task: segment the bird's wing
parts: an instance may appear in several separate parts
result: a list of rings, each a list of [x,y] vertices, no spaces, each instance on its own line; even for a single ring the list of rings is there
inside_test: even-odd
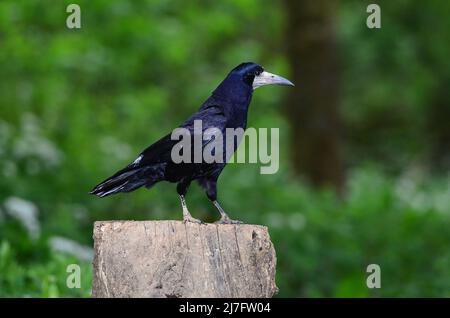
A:
[[[171,140],[171,134],[168,134],[141,152],[137,159],[128,166],[132,168],[141,167],[160,163],[171,162],[171,153],[172,149],[180,140]],[[193,138],[195,138],[194,123],[195,120],[201,120],[202,124],[202,135],[208,128],[217,128],[223,130],[226,124],[226,118],[221,107],[214,105],[204,107],[192,116],[179,127],[184,128],[189,130],[191,134],[191,154],[194,150],[194,145]],[[206,146],[213,139],[202,139],[202,148]]]
[[[182,163],[178,164],[173,163],[171,156],[172,150],[179,140],[172,140],[171,134],[168,134],[147,148],[129,165],[101,183],[94,188],[91,193],[102,197],[119,192],[128,192],[143,186],[150,187],[155,183],[165,178],[165,173],[166,167],[169,167],[169,172],[175,181],[186,175],[193,173],[194,165]],[[202,149],[213,140],[212,136],[208,139],[203,138],[203,132],[207,129],[213,127],[219,128],[223,131],[226,123],[225,118],[219,107],[210,106],[212,107],[203,107],[180,127],[188,129],[191,133],[191,154],[194,155],[194,120],[202,120],[202,136],[200,136],[202,143]]]
[[[189,129],[192,133],[194,130],[194,121],[200,120],[202,124],[202,129],[203,131],[209,128],[213,128],[224,129],[226,125],[226,117],[222,107],[216,104],[209,104],[211,105],[204,106],[197,112],[194,114],[186,121],[180,126]]]
[[[148,165],[152,165],[169,161],[172,148],[179,141],[171,139],[171,134],[167,134],[167,135],[163,137],[159,140],[148,147],[143,151],[139,155],[136,160],[129,165],[135,167],[140,167]]]

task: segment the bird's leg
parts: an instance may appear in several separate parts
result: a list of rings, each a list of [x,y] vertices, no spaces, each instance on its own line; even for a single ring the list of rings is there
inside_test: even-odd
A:
[[[215,201],[212,201],[214,205],[217,209],[220,212],[221,216],[220,220],[216,221],[215,224],[242,224],[243,222],[238,220],[234,220],[230,218],[222,208],[216,199]]]
[[[183,221],[184,223],[188,222],[199,223],[203,223],[203,222],[197,219],[193,218],[188,209],[186,204],[185,197],[188,188],[192,180],[188,179],[182,179],[177,185],[177,193],[179,194],[183,212]]]
[[[243,223],[243,222],[236,220],[230,219],[228,215],[225,212],[220,205],[217,200],[217,178],[212,179],[212,178],[208,179],[204,178],[206,179],[200,179],[199,182],[202,187],[206,190],[206,194],[208,198],[214,205],[220,213],[221,215],[221,219],[215,222],[217,224],[239,224]]]
[[[183,213],[183,222],[185,223],[187,222],[200,223],[198,224],[203,223],[202,221],[193,217],[192,216],[187,208],[187,207],[184,195],[180,195],[180,197]]]

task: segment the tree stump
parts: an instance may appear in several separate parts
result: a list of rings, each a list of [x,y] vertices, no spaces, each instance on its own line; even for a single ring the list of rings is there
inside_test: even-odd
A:
[[[278,290],[275,284],[276,255],[266,227],[257,225],[224,225],[184,223],[180,221],[102,221],[94,223],[94,247],[95,251],[93,267],[94,271],[92,297],[242,297],[263,298],[272,297]]]

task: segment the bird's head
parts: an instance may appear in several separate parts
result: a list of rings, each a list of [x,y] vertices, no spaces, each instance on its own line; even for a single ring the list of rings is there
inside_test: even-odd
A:
[[[232,70],[229,75],[234,78],[238,78],[248,85],[255,89],[262,86],[269,85],[285,85],[294,86],[294,84],[288,80],[278,75],[270,73],[264,70],[264,68],[257,64],[251,62],[247,62],[239,65]]]

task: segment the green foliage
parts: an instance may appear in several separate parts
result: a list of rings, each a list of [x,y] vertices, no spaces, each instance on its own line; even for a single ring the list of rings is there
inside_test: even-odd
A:
[[[275,243],[279,259],[277,267],[281,296],[327,297],[448,297],[450,281],[447,274],[450,263],[450,254],[448,250],[450,235],[446,229],[450,226],[450,185],[445,178],[440,181],[418,181],[417,177],[405,176],[396,180],[381,174],[376,170],[367,168],[355,171],[350,177],[347,198],[342,201],[327,192],[319,193],[297,189],[298,200],[292,210],[297,212],[279,216],[279,227],[271,226],[271,235]],[[373,263],[381,266],[381,289],[370,290],[366,286],[366,267]]]
[[[13,227],[15,231],[6,235],[12,241],[4,240],[0,241],[0,297],[89,297],[90,293],[92,276],[90,263],[82,262],[74,257],[68,256],[58,253],[51,252],[46,244],[42,242],[36,244],[27,238],[27,233],[22,230],[18,227]],[[81,289],[75,288],[71,289],[67,287],[66,280],[69,274],[65,271],[69,264],[78,264],[81,270],[80,274],[81,284]]]
[[[450,84],[449,42],[445,40],[450,34],[450,22],[446,15],[450,10],[450,1],[430,1],[422,5],[408,1],[385,1],[375,2],[381,6],[381,29],[369,29],[365,27],[367,14],[355,14],[364,11],[371,1],[344,1],[340,9],[340,24],[341,28],[339,33],[343,79],[342,88],[342,112],[347,128],[347,155],[352,161],[371,160],[381,161],[385,167],[394,171],[401,171],[407,165],[418,163],[431,170],[448,169],[450,163],[448,118],[450,110],[448,88]]]

